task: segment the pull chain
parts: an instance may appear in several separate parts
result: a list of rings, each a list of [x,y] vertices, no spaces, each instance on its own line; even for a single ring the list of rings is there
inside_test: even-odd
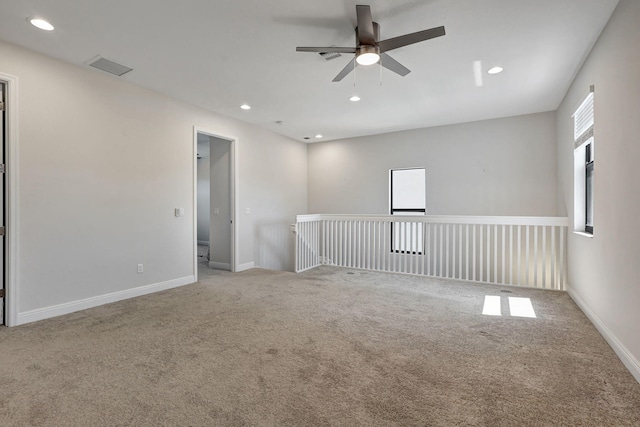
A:
[[[353,62],[353,77],[354,75],[353,82],[354,88],[356,88],[356,68],[357,64],[355,59]]]

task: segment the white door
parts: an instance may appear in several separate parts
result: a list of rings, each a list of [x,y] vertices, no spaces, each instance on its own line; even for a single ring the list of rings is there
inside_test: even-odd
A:
[[[4,171],[5,155],[5,139],[6,107],[5,84],[0,82],[0,169],[0,254],[0,324],[5,325],[5,320],[4,316],[5,310],[5,297],[4,299],[5,291],[4,257],[5,255],[5,215],[4,211],[5,205],[5,175]]]

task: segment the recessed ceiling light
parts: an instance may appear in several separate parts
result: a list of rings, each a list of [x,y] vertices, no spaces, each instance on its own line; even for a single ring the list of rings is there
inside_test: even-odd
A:
[[[315,138],[319,139],[324,137],[322,136],[324,135],[318,134],[314,136],[316,137]]]
[[[503,67],[497,66],[494,67],[488,70],[488,73],[491,74],[496,74],[500,73],[504,70]]]
[[[43,19],[39,18],[30,18],[29,21],[32,25],[38,28],[46,31],[50,31],[54,30],[54,26],[47,21]]]
[[[349,97],[349,100],[353,102],[357,102],[361,100],[362,99],[358,96],[356,95]]]
[[[242,104],[240,107],[241,109],[246,110],[250,110],[251,108],[251,106],[247,104]]]

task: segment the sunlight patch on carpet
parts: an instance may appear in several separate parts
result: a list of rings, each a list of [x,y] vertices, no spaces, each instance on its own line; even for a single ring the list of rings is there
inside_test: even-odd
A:
[[[483,310],[482,314],[492,316],[502,316],[501,309],[501,300],[500,296],[485,296]]]
[[[510,316],[515,317],[535,318],[537,317],[533,308],[530,298],[512,297],[508,297],[508,303]],[[489,316],[502,316],[502,298],[499,296],[492,296],[488,295],[485,296],[482,314]]]
[[[533,308],[530,298],[508,297],[509,303],[510,312],[511,316],[518,317],[536,318],[537,317]]]

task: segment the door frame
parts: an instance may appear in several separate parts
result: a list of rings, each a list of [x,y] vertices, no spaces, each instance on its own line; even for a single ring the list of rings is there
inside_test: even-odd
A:
[[[234,272],[238,271],[238,234],[237,219],[239,215],[237,211],[238,189],[238,165],[237,160],[238,138],[234,136],[225,135],[196,126],[193,127],[193,150],[192,154],[193,162],[193,240],[194,266],[194,275],[198,281],[198,264],[197,241],[197,156],[198,134],[203,134],[212,137],[225,140],[230,142],[230,185],[231,231],[231,271]]]
[[[4,191],[5,227],[6,231],[5,238],[4,264],[5,312],[5,326],[14,326],[18,324],[18,318],[17,261],[16,257],[18,242],[17,235],[19,214],[17,216],[18,186],[17,182],[18,136],[18,77],[0,72],[0,79],[5,85],[6,92],[5,97],[6,101],[5,112],[5,133],[6,137],[5,144],[5,187]]]

